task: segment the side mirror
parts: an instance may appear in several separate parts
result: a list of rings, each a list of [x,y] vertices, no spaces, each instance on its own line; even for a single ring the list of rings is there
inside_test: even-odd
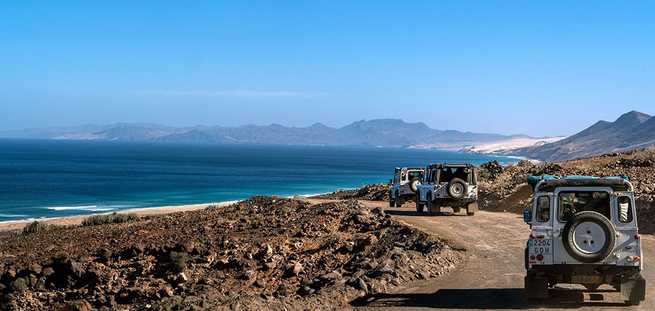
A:
[[[530,224],[532,221],[532,210],[527,208],[523,210],[523,219],[526,224]]]

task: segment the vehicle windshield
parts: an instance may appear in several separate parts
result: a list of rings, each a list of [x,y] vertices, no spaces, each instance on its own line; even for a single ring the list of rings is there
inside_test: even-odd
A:
[[[584,211],[594,211],[600,213],[609,219],[611,219],[610,205],[610,196],[608,192],[602,191],[568,191],[566,192],[560,192],[558,198],[559,203],[558,216],[561,221],[568,221],[574,214]]]

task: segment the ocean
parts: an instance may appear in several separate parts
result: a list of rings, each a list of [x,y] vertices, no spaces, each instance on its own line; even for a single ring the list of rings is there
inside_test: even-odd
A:
[[[387,148],[299,146],[193,145],[80,141],[33,140],[0,140],[0,221],[86,214],[115,211],[123,209],[226,201],[242,199],[255,195],[274,195],[285,196],[315,194],[356,187],[370,183],[388,182],[395,166],[423,166],[431,162],[469,162],[478,164],[494,159],[502,163],[516,162],[514,158],[444,151]]]

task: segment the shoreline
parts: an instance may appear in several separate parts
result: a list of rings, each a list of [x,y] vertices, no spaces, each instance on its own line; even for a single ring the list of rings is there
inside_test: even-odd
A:
[[[243,200],[230,200],[232,201],[212,202],[195,204],[175,205],[148,207],[132,208],[107,212],[79,215],[75,215],[56,217],[32,218],[28,219],[0,221],[0,232],[9,231],[20,230],[27,225],[35,221],[46,224],[55,225],[77,225],[81,224],[83,220],[94,215],[123,214],[134,214],[140,216],[152,216],[199,210],[212,206],[217,206],[222,207],[237,203]]]
[[[95,215],[122,214],[134,214],[138,216],[153,216],[169,214],[180,212],[194,211],[203,209],[212,206],[224,207],[246,200],[248,198],[226,201],[176,205],[157,206],[149,207],[140,207],[117,210],[87,214],[62,216],[58,217],[52,217],[32,218],[0,221],[0,232],[5,232],[10,231],[21,230],[27,225],[36,221],[40,223],[54,225],[80,225],[84,219]],[[291,198],[309,198],[333,192],[326,192],[324,193],[302,194],[283,196],[278,197]],[[346,189],[339,188],[335,191]]]

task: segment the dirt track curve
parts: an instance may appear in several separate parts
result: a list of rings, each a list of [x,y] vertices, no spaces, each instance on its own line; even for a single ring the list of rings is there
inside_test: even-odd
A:
[[[474,216],[457,215],[421,216],[416,214],[413,203],[408,203],[402,208],[388,208],[385,202],[361,201],[366,205],[383,206],[394,218],[450,241],[452,245],[467,249],[466,262],[459,268],[441,279],[416,282],[395,292],[366,297],[352,302],[353,306],[368,309],[425,309],[429,308],[482,310],[497,309],[528,309],[568,310],[573,308],[581,310],[655,310],[655,236],[649,235],[642,236],[645,264],[645,270],[643,274],[647,281],[647,298],[640,306],[626,307],[618,293],[603,287],[594,292],[584,291],[575,287],[560,285],[550,291],[551,298],[543,304],[537,305],[528,303],[523,296],[523,278],[524,274],[523,251],[526,237],[529,231],[528,226],[524,224],[520,215],[508,213],[479,212]]]

